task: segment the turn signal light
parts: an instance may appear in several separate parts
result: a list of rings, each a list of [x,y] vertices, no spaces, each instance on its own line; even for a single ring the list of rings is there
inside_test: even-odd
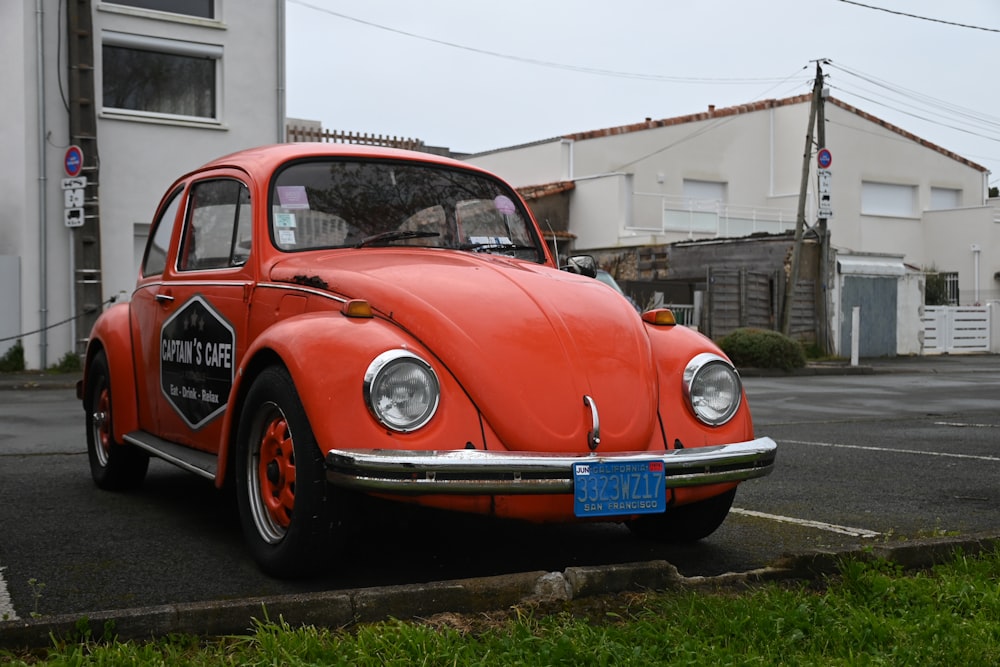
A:
[[[676,325],[676,320],[674,314],[670,309],[663,308],[646,311],[642,315],[642,320],[650,324],[658,326],[672,326]]]
[[[372,308],[368,302],[362,299],[353,299],[345,302],[341,309],[341,313],[347,317],[358,318],[373,318],[373,313]]]

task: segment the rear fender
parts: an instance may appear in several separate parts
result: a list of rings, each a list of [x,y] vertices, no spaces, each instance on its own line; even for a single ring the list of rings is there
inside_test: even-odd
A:
[[[120,303],[113,306],[99,316],[92,329],[87,350],[82,384],[77,395],[82,399],[87,396],[90,370],[95,355],[102,350],[107,357],[113,401],[112,420],[111,428],[113,440],[120,445],[123,434],[139,429],[137,398],[135,387],[135,372],[130,323],[130,308],[128,303]]]

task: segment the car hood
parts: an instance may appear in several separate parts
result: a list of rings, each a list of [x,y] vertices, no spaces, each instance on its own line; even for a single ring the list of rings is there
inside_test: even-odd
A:
[[[645,325],[627,300],[597,280],[505,257],[424,249],[393,248],[331,253],[282,260],[269,271],[271,280],[321,286],[340,296],[367,300],[373,308],[418,339],[457,379],[507,449],[524,451],[586,451],[594,413],[583,397],[589,396],[596,407],[601,437],[598,452],[646,449],[658,425],[656,376]]]

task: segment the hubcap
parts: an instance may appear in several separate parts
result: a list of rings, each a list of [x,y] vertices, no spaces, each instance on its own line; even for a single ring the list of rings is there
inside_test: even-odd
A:
[[[110,395],[107,387],[103,387],[98,394],[95,409],[91,416],[96,458],[102,467],[107,467],[111,443],[110,428]]]
[[[255,523],[261,536],[270,543],[278,542],[284,537],[290,524],[294,507],[296,472],[292,437],[286,418],[278,406],[272,404],[265,407],[263,420],[255,440],[259,446],[250,448],[247,473],[251,494],[250,503]]]

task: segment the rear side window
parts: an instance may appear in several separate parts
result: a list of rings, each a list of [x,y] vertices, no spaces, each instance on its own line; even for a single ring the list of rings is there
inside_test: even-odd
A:
[[[233,179],[219,179],[199,182],[193,185],[191,190],[188,220],[179,254],[178,269],[182,271],[230,268],[245,264],[250,254],[252,214],[249,191],[245,185]]]
[[[166,256],[174,228],[176,223],[178,208],[182,199],[180,195],[184,188],[179,188],[170,195],[170,200],[153,226],[154,230],[148,241],[143,261],[141,272],[143,276],[159,275],[163,273],[166,263]]]

